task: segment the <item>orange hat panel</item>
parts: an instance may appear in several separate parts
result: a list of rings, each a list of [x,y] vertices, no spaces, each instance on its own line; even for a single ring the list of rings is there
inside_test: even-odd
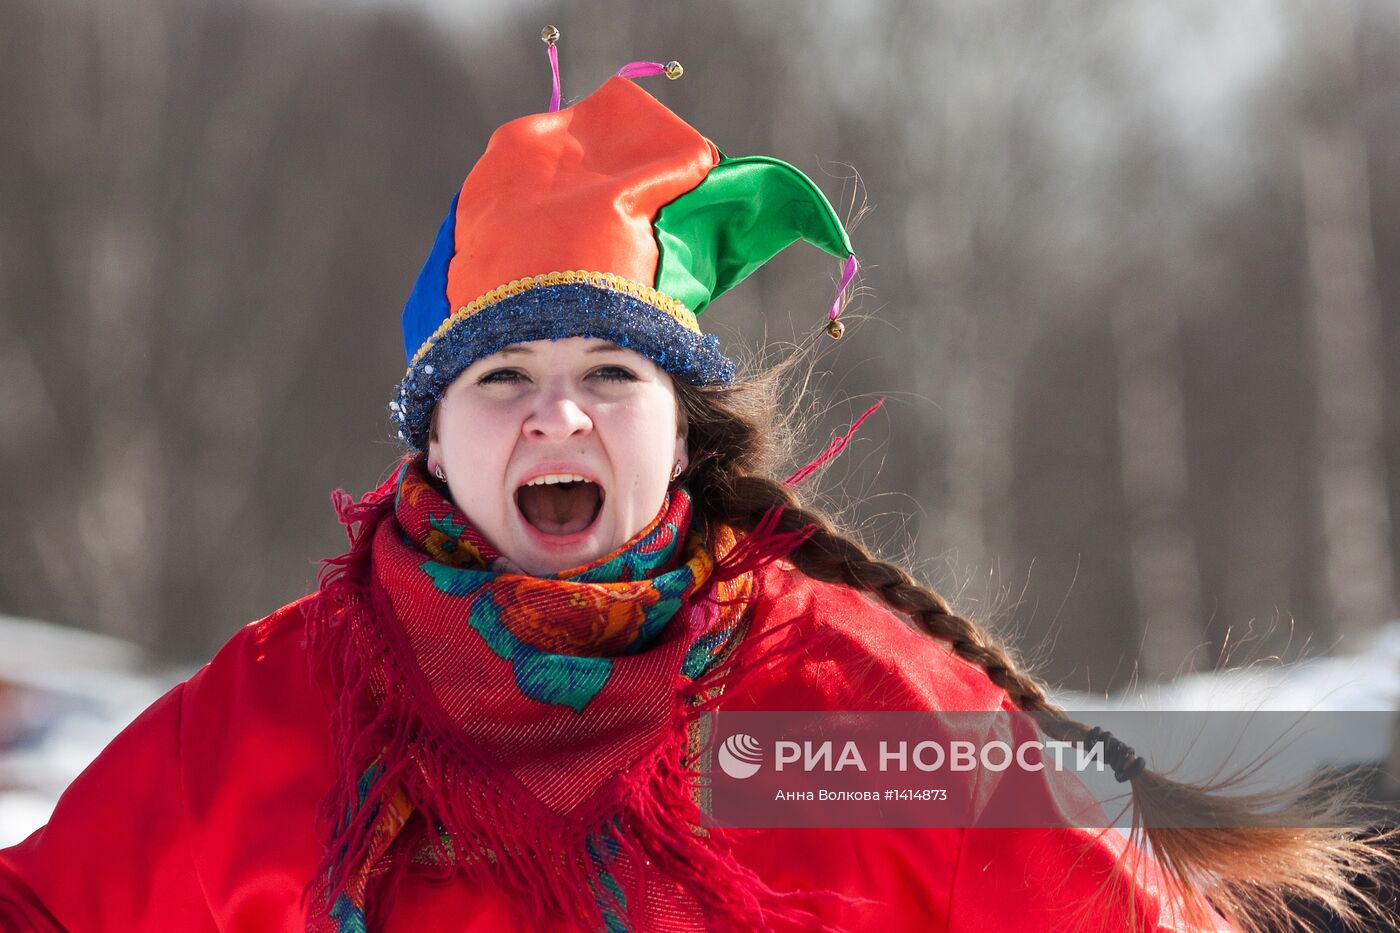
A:
[[[512,280],[558,271],[577,270],[612,273],[644,285],[654,285],[659,257],[653,225],[659,209],[697,186],[720,160],[715,145],[628,79],[613,77],[596,92],[568,109],[522,117],[498,128],[461,188],[456,217],[456,251],[448,268],[447,295],[454,310]]]

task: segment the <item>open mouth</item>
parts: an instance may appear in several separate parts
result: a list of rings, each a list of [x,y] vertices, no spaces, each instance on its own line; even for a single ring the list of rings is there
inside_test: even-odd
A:
[[[576,476],[568,479],[560,476],[539,477],[516,490],[515,499],[518,509],[527,523],[543,534],[554,536],[569,536],[585,531],[596,521],[601,511],[605,496],[601,486]]]

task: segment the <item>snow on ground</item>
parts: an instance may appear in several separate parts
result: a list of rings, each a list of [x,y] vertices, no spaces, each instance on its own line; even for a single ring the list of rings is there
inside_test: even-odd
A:
[[[1169,683],[1150,685],[1106,696],[1067,691],[1055,693],[1056,702],[1076,710],[1250,710],[1295,711],[1306,710],[1391,712],[1400,707],[1400,622],[1393,622],[1377,631],[1361,650],[1352,654],[1322,656],[1287,665],[1261,663],[1222,671],[1184,676]]]
[[[0,752],[0,848],[18,842],[46,821],[61,792],[128,722],[188,672],[155,670],[140,650],[121,641],[73,629],[26,620],[0,617]]]
[[[1391,762],[1381,770],[1396,771],[1397,710],[1400,706],[1400,621],[1380,628],[1359,652],[1317,657],[1287,665],[1262,663],[1216,672],[1189,675],[1168,683],[1143,686],[1108,696],[1058,691],[1052,699],[1084,722],[1105,728],[1146,756],[1150,766],[1189,781],[1206,780],[1263,761],[1252,789],[1280,788],[1328,769],[1352,770]],[[1382,776],[1376,791],[1392,799],[1400,795],[1400,783]]]

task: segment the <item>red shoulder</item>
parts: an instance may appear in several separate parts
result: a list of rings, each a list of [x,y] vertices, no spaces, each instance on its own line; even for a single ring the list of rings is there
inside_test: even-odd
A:
[[[818,581],[800,572],[788,561],[776,561],[763,569],[748,631],[736,659],[736,672],[743,672],[726,691],[726,709],[991,710],[1014,708],[1004,690],[993,683],[981,668],[957,655],[947,642],[919,631],[906,619],[865,594],[841,584]]]
[[[334,778],[330,723],[325,699],[312,674],[306,646],[306,613],[313,596],[290,604],[238,631],[203,669],[187,683],[185,716],[180,729],[186,800],[192,819],[192,848],[211,902],[238,906],[242,916],[262,918],[237,928],[282,929],[295,898],[286,899],[285,880],[308,877],[322,852],[315,820],[316,807]],[[249,877],[248,865],[261,866],[255,878]]]
[[[286,605],[267,616],[241,627],[191,680],[187,705],[198,707],[206,694],[220,694],[209,699],[217,706],[227,706],[227,691],[255,687],[261,692],[279,692],[301,688],[302,672],[307,669],[305,611],[317,594],[311,594]]]
[[[328,717],[325,700],[312,675],[307,653],[305,612],[315,595],[302,598],[239,630],[187,684],[182,742],[191,775],[217,775],[256,769],[292,773],[329,754]],[[220,780],[193,780],[190,790],[192,796],[221,794]]]
[[[147,930],[284,929],[287,924],[227,924],[214,915],[236,901],[241,909],[251,900],[250,891],[268,891],[283,878],[307,877],[321,851],[312,820],[315,804],[329,782],[325,714],[308,700],[310,679],[301,646],[302,606],[300,600],[240,630],[204,668],[157,700],[114,739],[64,793],[47,824],[19,846],[0,852],[0,929]],[[283,862],[298,870],[277,872],[272,854],[290,853]]]

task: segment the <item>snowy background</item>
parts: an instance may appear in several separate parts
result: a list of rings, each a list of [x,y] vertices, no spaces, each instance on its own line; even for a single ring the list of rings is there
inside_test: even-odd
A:
[[[0,617],[0,762],[0,848],[18,842],[46,821],[60,793],[117,733],[158,696],[189,674],[187,670],[156,671],[142,650],[111,638],[27,620]]]

